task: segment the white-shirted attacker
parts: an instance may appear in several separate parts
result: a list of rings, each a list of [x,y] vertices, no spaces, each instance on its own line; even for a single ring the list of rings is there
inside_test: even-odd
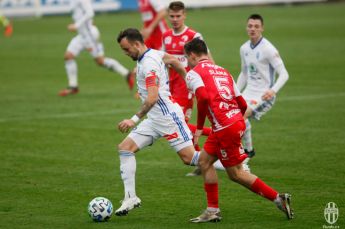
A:
[[[129,211],[141,205],[141,200],[137,197],[135,189],[135,182],[136,164],[135,153],[141,149],[154,143],[154,141],[161,137],[167,139],[171,146],[185,164],[195,166],[198,162],[200,152],[194,150],[192,139],[192,135],[184,119],[184,115],[179,105],[171,100],[171,95],[169,89],[169,77],[167,71],[166,65],[173,67],[181,76],[185,76],[186,72],[184,68],[177,58],[164,52],[148,48],[144,43],[143,37],[137,29],[129,28],[119,33],[117,40],[124,53],[137,62],[137,70],[136,75],[138,91],[142,102],[141,109],[130,119],[125,119],[118,124],[118,127],[121,132],[127,132],[134,127],[126,138],[118,145],[118,149],[120,160],[120,165],[121,177],[123,181],[125,194],[121,207],[116,210],[115,214],[119,216],[127,215]],[[135,127],[135,126],[145,115],[147,117]]]
[[[258,120],[271,109],[276,99],[276,95],[286,82],[289,77],[288,73],[280,56],[278,51],[262,34],[264,30],[264,25],[262,16],[257,14],[253,14],[248,17],[247,24],[247,32],[250,39],[240,47],[241,64],[241,72],[238,78],[237,83],[238,88],[242,91],[243,90],[242,94],[248,105],[247,111],[244,116],[246,125],[246,130],[243,136],[244,146],[245,150],[249,157],[245,161],[244,166],[247,171],[250,171],[247,163],[249,159],[255,155],[255,153],[252,142],[250,119]],[[276,74],[278,75],[278,79],[276,81]]]
[[[100,33],[97,27],[93,23],[94,11],[92,7],[91,0],[72,0],[71,3],[72,16],[74,23],[68,25],[68,30],[72,32],[77,32],[77,36],[73,37],[68,46],[64,57],[65,61],[65,65],[68,81],[68,87],[59,92],[59,96],[65,96],[75,94],[79,92],[78,84],[77,65],[75,58],[79,55],[81,51],[86,50],[88,51],[98,65],[106,68],[121,75],[127,82],[130,89],[133,89],[134,79],[134,75],[130,73],[131,72],[117,61],[117,60],[104,56],[104,47],[100,40]]]

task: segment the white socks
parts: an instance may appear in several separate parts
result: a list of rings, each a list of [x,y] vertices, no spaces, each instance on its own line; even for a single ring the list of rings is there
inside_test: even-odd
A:
[[[111,58],[105,57],[104,60],[104,66],[109,69],[115,72],[116,72],[122,76],[122,77],[126,78],[129,73],[129,70],[122,65],[117,61]]]
[[[73,59],[69,60],[66,60],[65,63],[65,67],[68,79],[68,83],[69,87],[78,87],[77,74],[77,65],[75,60]]]
[[[119,150],[120,162],[120,167],[121,177],[123,181],[124,185],[124,189],[125,195],[124,199],[126,199],[136,197],[135,184],[136,163],[135,154],[131,152],[123,150]]]
[[[216,168],[214,169],[221,170],[225,171],[225,169],[221,162],[219,161],[221,160],[216,160],[218,161],[214,162],[213,166]]]
[[[249,119],[245,119],[246,129],[243,136],[244,146],[245,149],[249,151],[252,151],[253,149],[252,141],[251,130],[251,125]]]
[[[190,163],[191,166],[197,166],[198,164],[199,159],[200,155],[200,151],[195,151],[193,155],[192,159]]]

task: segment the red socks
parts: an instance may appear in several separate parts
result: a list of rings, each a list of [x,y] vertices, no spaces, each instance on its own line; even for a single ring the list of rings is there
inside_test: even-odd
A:
[[[251,190],[256,193],[272,201],[275,200],[278,194],[278,192],[273,189],[258,178],[254,181],[254,182],[251,187]]]
[[[207,197],[208,207],[213,208],[219,208],[218,205],[218,183],[214,183],[210,184],[209,183],[205,183],[204,186],[204,188],[207,194]]]

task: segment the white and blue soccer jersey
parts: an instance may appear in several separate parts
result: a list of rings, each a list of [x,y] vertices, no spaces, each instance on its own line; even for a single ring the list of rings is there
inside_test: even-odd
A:
[[[148,94],[146,84],[146,78],[154,73],[157,77],[158,84],[159,88],[159,100],[151,109],[147,114],[148,118],[154,119],[158,119],[163,116],[167,116],[170,112],[175,112],[179,114],[181,110],[178,104],[172,102],[171,98],[171,94],[169,88],[169,77],[166,66],[163,61],[164,52],[152,49],[148,49],[140,58],[137,63],[137,82],[138,90],[141,100],[144,101],[147,97]]]
[[[140,58],[137,62],[137,71],[136,75],[138,90],[142,103],[146,100],[148,94],[146,82],[146,78],[155,75],[157,81],[159,98],[155,105],[150,110],[147,114],[147,119],[143,120],[139,125],[134,128],[129,135],[140,149],[153,143],[158,138],[163,137],[167,139],[169,143],[177,152],[187,146],[193,145],[192,140],[192,135],[185,121],[183,112],[180,106],[172,101],[169,89],[169,78],[166,66],[163,61],[164,52],[152,49],[148,49]]]
[[[276,71],[274,70],[281,65],[284,65],[282,60],[276,48],[265,38],[261,38],[261,39],[255,46],[249,41],[242,45],[240,49],[241,62],[242,66],[242,72],[246,77],[246,87],[243,93],[244,97],[255,97],[259,98],[269,89],[274,87],[275,81],[275,77]],[[280,87],[282,86],[277,84],[277,88]]]

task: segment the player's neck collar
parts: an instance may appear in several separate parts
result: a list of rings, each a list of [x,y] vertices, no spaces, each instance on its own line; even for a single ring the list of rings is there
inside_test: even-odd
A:
[[[177,33],[173,30],[172,31],[174,36],[178,36],[184,33],[185,33],[185,32],[188,28],[188,26],[184,25],[184,27],[182,31]]]
[[[151,50],[151,48],[149,48],[138,58],[138,62],[140,62],[143,58],[145,54]]]
[[[257,44],[253,44],[250,40],[250,45],[251,49],[255,49],[261,42],[263,38],[263,36],[255,43]]]

